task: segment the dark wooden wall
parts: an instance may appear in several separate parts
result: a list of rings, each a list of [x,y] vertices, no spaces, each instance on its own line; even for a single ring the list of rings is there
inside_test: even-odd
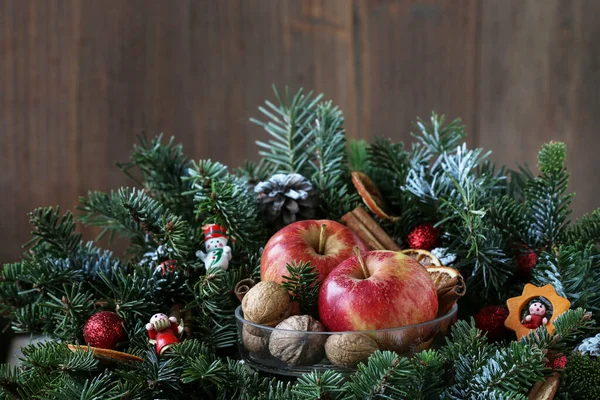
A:
[[[368,139],[379,134],[409,141],[410,122],[435,110],[452,118],[461,116],[468,127],[470,144],[492,149],[496,160],[513,165],[518,161],[534,164],[539,146],[552,138],[567,142],[577,216],[600,205],[596,197],[600,192],[600,139],[596,131],[600,123],[600,1],[596,0],[286,0],[193,1],[189,0],[0,0],[0,263],[16,258],[28,236],[26,212],[38,206],[58,204],[70,209],[87,190],[105,190],[129,183],[112,163],[126,160],[136,135],[144,129],[151,134],[161,132],[178,137],[192,158],[212,157],[236,167],[245,158],[256,158],[255,140],[266,135],[248,121],[265,98],[272,98],[271,83],[323,91],[345,111],[349,136]]]

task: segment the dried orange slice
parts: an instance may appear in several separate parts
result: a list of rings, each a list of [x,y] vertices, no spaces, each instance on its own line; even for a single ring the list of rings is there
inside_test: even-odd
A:
[[[407,255],[415,259],[425,267],[428,268],[431,266],[438,266],[438,267],[442,266],[440,260],[434,255],[430,252],[426,250],[420,249],[407,249],[402,251],[402,253]]]
[[[466,286],[462,276],[456,269],[441,266],[443,267],[431,267],[427,269],[434,284],[438,297],[438,316],[444,315],[450,311],[458,299],[466,294]]]
[[[380,218],[394,221],[399,220],[400,217],[390,216],[387,211],[387,206],[385,203],[379,190],[368,176],[361,172],[355,171],[352,174],[352,181],[358,192],[368,209]]]
[[[444,287],[455,287],[460,279],[462,281],[462,277],[459,272],[455,269],[448,267],[440,266],[426,268],[433,281],[435,286],[438,290]]]

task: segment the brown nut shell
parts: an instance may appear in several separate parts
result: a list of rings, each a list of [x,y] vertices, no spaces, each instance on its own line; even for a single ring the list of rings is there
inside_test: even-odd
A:
[[[301,365],[311,365],[321,360],[324,355],[324,345],[328,335],[318,334],[311,334],[306,332],[324,332],[325,329],[321,323],[312,317],[307,315],[289,317],[276,326],[276,330],[272,332],[269,343],[269,351],[275,357],[288,364],[296,366]]]
[[[257,324],[273,327],[291,314],[291,301],[289,293],[277,283],[272,281],[261,281],[250,289],[243,298],[242,303],[242,310],[244,314],[244,318]]]
[[[269,342],[270,331],[264,330],[257,335],[252,334],[257,331],[248,329],[253,327],[244,324],[242,332],[242,340],[245,347],[247,351],[252,352],[263,352],[267,350]]]
[[[380,348],[377,344],[370,336],[362,334],[356,334],[348,333],[346,334],[331,335],[327,340],[325,344],[325,349],[326,355],[330,362],[337,366],[348,368],[352,368],[362,362],[366,362],[370,355]]]

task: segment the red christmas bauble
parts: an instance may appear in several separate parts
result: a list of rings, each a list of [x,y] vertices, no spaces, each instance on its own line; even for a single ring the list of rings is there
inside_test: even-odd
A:
[[[534,269],[538,259],[537,253],[531,249],[527,249],[518,254],[516,258],[516,262],[517,266],[516,271],[516,276],[522,280],[526,281],[530,281],[532,276],[533,269]]]
[[[426,223],[414,227],[408,235],[407,243],[409,248],[414,249],[421,249],[430,251],[436,247],[438,243],[440,235],[440,229],[434,227],[433,223]]]
[[[503,340],[509,332],[504,323],[510,313],[506,308],[499,306],[486,306],[479,311],[474,317],[476,327],[484,332],[491,341]]]
[[[567,356],[565,355],[561,355],[559,356],[554,358],[547,363],[546,366],[551,368],[554,370],[562,370],[566,367],[567,363]]]
[[[86,323],[83,329],[83,334],[86,344],[95,347],[107,349],[115,349],[117,344],[123,341],[127,338],[124,326],[124,320],[115,313],[108,311],[101,311],[91,316]]]

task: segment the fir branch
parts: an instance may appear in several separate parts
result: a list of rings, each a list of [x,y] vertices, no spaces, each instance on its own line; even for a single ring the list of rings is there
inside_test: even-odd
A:
[[[186,360],[195,357],[203,357],[210,360],[214,359],[215,355],[214,352],[214,348],[211,347],[204,342],[194,338],[175,344],[166,355],[168,357],[174,360],[175,363],[179,362],[182,366],[185,364]]]
[[[541,253],[536,267],[533,273],[534,282],[539,285],[552,284],[560,296],[567,297],[571,302],[573,307],[582,307],[594,312],[600,309],[600,250],[592,243],[583,244],[576,243],[557,247]]]
[[[492,291],[498,291],[512,274],[511,266],[502,249],[504,244],[500,233],[486,221],[486,213],[480,187],[469,181],[463,187],[456,179],[451,178],[455,185],[456,191],[460,197],[462,203],[454,203],[448,200],[443,200],[443,204],[450,210],[446,219],[439,222],[440,225],[447,225],[451,222],[456,227],[456,231],[449,231],[452,240],[451,247],[457,254],[460,260],[456,265],[460,268],[463,275],[469,276],[468,283],[472,289],[483,285],[485,297]]]
[[[7,364],[2,364],[0,367],[0,395],[4,399],[16,399],[20,398],[18,391],[19,391],[19,387],[22,382],[19,378],[20,374],[20,367]]]
[[[242,362],[235,360],[227,359],[227,380],[228,384],[220,387],[217,392],[218,398],[228,399],[251,400],[255,400],[259,398],[273,386],[274,378],[270,379],[263,377],[257,372],[251,370]]]
[[[52,327],[51,321],[53,316],[53,310],[45,307],[40,307],[34,304],[26,304],[26,305],[15,309],[12,316],[13,320],[11,324],[13,330],[17,333],[39,333],[51,331]]]
[[[202,357],[195,357],[188,360],[185,367],[182,372],[181,377],[181,381],[184,383],[192,383],[199,384],[205,390],[212,388],[223,387],[227,382],[227,378],[226,367],[221,360],[215,360],[211,362]]]
[[[524,165],[518,167],[518,171],[512,170],[508,170],[507,176],[510,178],[507,185],[507,195],[511,198],[518,202],[522,202],[525,197],[525,191],[528,184],[535,179],[534,173],[533,173],[528,165],[524,163]]]
[[[600,240],[600,208],[595,210],[591,214],[587,214],[570,226],[570,228],[567,233],[567,243],[571,243],[576,241],[580,241],[584,243],[592,242],[597,244]]]
[[[390,351],[380,351],[378,350],[370,356],[367,364],[359,364],[357,371],[344,386],[346,393],[345,399],[384,398],[408,398],[407,388],[409,387],[417,373],[415,367],[407,358],[401,357]]]
[[[409,170],[409,155],[404,149],[403,143],[394,143],[390,139],[376,138],[374,142],[367,148],[368,160],[368,174],[389,204],[388,204],[395,216],[404,211],[404,206],[407,202],[406,192],[400,189],[406,182],[407,175]]]
[[[443,391],[445,383],[443,377],[445,372],[444,367],[445,358],[438,352],[434,350],[425,350],[415,355],[412,361],[416,368],[416,377],[410,384],[407,398],[418,400],[435,399],[439,399]]]
[[[471,385],[473,392],[478,394],[481,398],[488,398],[488,394],[494,391],[504,392],[508,395],[519,393],[524,396],[526,396],[530,388],[537,382],[543,379],[545,366],[543,360],[544,355],[542,351],[536,347],[532,347],[522,342],[511,342],[508,348],[497,350],[495,355],[483,366],[480,372],[475,376]]]
[[[124,371],[120,371],[120,380],[142,385],[141,390],[145,399],[173,399],[177,398],[177,393],[181,393],[183,386],[180,378],[181,370],[175,367],[174,359],[159,359],[155,349],[150,349],[141,357],[145,360],[134,370]]]
[[[461,187],[464,192],[468,185],[477,189],[483,205],[487,205],[492,194],[498,191],[505,178],[488,167],[484,168],[489,152],[484,153],[482,149],[468,149],[464,143],[452,152],[441,153],[430,167],[426,165],[419,165],[409,170],[405,187],[419,202],[422,211],[433,219],[441,219],[452,214],[453,210],[444,210],[442,206],[462,202],[461,195],[457,188]]]
[[[311,179],[320,194],[320,206],[325,216],[330,219],[337,220],[343,215],[351,210],[357,205],[359,198],[353,190],[348,186],[349,178],[346,156],[346,145],[345,132],[343,127],[344,119],[343,114],[340,109],[330,101],[318,105],[316,108],[314,124],[307,136],[312,138],[314,147],[315,159],[309,161],[314,172]]]
[[[58,387],[50,390],[42,397],[49,400],[100,400],[114,400],[122,398],[122,393],[119,393],[116,386],[111,385],[112,378],[110,374],[101,374],[90,380],[86,380],[82,382],[70,379],[66,380]]]
[[[29,214],[29,222],[33,225],[35,229],[32,233],[33,237],[24,247],[31,247],[32,253],[43,253],[45,257],[62,258],[68,258],[76,251],[81,241],[81,234],[74,232],[76,228],[74,218],[71,212],[66,212],[61,218],[59,208],[46,207],[44,208],[38,208]]]
[[[299,173],[307,177],[306,170],[312,150],[311,138],[308,134],[310,129],[310,124],[314,121],[316,104],[321,100],[322,94],[313,98],[312,91],[305,95],[301,88],[292,98],[287,87],[285,89],[285,100],[281,96],[274,85],[273,89],[277,100],[277,104],[266,101],[266,107],[259,107],[260,112],[267,117],[267,122],[251,119],[251,121],[263,127],[272,138],[267,142],[257,141],[257,145],[264,149],[259,151],[259,155],[263,156],[270,165],[274,173],[278,172],[285,173]]]
[[[99,192],[88,192],[88,198],[80,197],[80,204],[77,208],[81,213],[78,220],[85,225],[101,227],[102,231],[95,240],[99,241],[108,233],[110,233],[109,243],[111,242],[115,233],[127,237],[141,236],[144,241],[143,234],[133,221],[129,212],[122,205],[122,199],[128,198],[129,188],[121,188],[117,192],[113,191],[109,193]],[[154,203],[152,204],[158,206],[158,204]]]
[[[533,384],[542,378],[544,369],[542,350],[537,346],[532,346],[525,342],[511,342],[508,348],[498,348],[494,345],[487,342],[481,331],[475,328],[473,319],[469,325],[466,321],[459,321],[452,327],[450,338],[446,339],[448,344],[441,350],[447,360],[454,360],[454,384],[446,388],[443,397],[455,399],[470,398],[484,399],[491,398],[523,398]]]
[[[345,380],[343,375],[338,372],[331,370],[326,370],[321,374],[314,372],[302,375],[293,387],[292,392],[297,399],[334,400],[342,398],[343,394],[343,384]]]
[[[292,301],[297,302],[300,308],[300,312],[303,314],[315,315],[321,283],[319,280],[319,273],[316,267],[307,262],[300,261],[299,263],[294,262],[286,264],[286,268],[288,272],[288,276],[282,276],[283,281],[282,286],[291,294]]]
[[[485,356],[490,354],[493,348],[487,341],[485,334],[480,330],[476,328],[474,320],[471,318],[470,322],[463,320],[457,321],[451,328],[449,337],[446,338],[446,345],[440,350],[446,359],[451,360],[456,360],[462,355],[469,354],[469,352],[475,351]]]
[[[270,386],[267,393],[257,398],[264,400],[287,400],[294,399],[294,396],[291,391],[292,389],[292,385],[290,382],[278,381],[274,381]]]
[[[83,280],[83,274],[80,270],[73,268],[72,264],[69,260],[57,259],[39,259],[37,260],[27,260],[20,263],[17,268],[8,268],[2,273],[3,278],[9,281],[16,282],[20,287],[20,294],[25,294],[29,291],[37,293],[44,293],[54,288],[60,288],[63,284]]]
[[[190,239],[191,233],[188,223],[164,208],[162,204],[153,199],[141,190],[122,188],[115,192],[106,193],[96,192],[90,192],[87,199],[81,197],[78,209],[83,212],[79,220],[86,225],[103,227],[103,230],[96,240],[100,240],[109,230],[130,238],[132,242],[131,250],[138,256],[160,245],[164,245],[171,250],[170,256],[183,261],[187,259],[195,245]]]
[[[526,244],[533,247],[533,243],[528,243],[527,231],[529,222],[526,217],[526,212],[523,204],[517,203],[514,199],[507,196],[497,197],[492,199],[492,203],[489,212],[490,221],[501,233],[506,243],[519,244]]]
[[[189,163],[188,159],[184,156],[181,144],[175,145],[173,136],[165,143],[163,143],[163,135],[161,134],[149,141],[145,135],[139,137],[140,145],[134,145],[130,162],[117,165],[125,174],[137,183],[142,185],[147,194],[158,201],[171,211],[189,220],[193,217],[193,210],[192,197],[185,194],[189,188],[184,178]],[[135,169],[139,170],[143,181],[139,182],[130,172]]]
[[[235,307],[231,295],[233,286],[228,284],[227,277],[228,272],[221,269],[219,269],[199,278],[193,289],[194,300],[187,304],[186,309],[199,309],[200,313],[199,318],[200,320],[198,325],[204,341],[215,348],[228,347],[234,345],[237,339],[237,333],[235,327],[235,320],[234,313]]]
[[[82,283],[78,284],[74,283],[70,285],[65,284],[60,292],[54,293],[48,293],[49,300],[39,305],[54,310],[52,314],[52,330],[51,335],[62,339],[66,341],[75,341],[79,339],[85,323],[93,311],[93,294],[85,289]]]
[[[130,313],[134,315],[138,318],[149,318],[161,304],[161,298],[169,298],[171,294],[162,287],[166,283],[165,279],[158,276],[161,273],[155,270],[151,275],[142,273],[140,267],[130,271],[121,270],[114,274],[112,279],[102,273],[100,276],[104,286],[94,285],[95,288],[100,297],[108,300],[111,306],[123,313]]]
[[[528,211],[528,218],[531,222],[528,232],[530,238],[529,242],[534,243],[540,248],[549,249],[562,243],[565,238],[565,232],[569,223],[567,218],[571,212],[570,207],[573,195],[566,193],[569,175],[565,169],[566,149],[565,144],[560,142],[551,142],[543,145],[539,153],[538,160],[541,175],[527,185],[525,192],[526,204]]]
[[[254,161],[245,160],[243,166],[237,169],[236,170],[236,175],[241,177],[246,180],[247,184],[253,188],[257,184],[266,180],[271,176],[270,171],[268,165],[263,158],[258,163],[252,162]]]
[[[456,119],[444,127],[445,119],[444,115],[439,116],[434,112],[432,112],[429,125],[419,117],[415,125],[419,131],[417,134],[411,133],[427,150],[431,154],[435,154],[439,155],[453,150],[462,142],[466,135],[462,123],[461,119]]]
[[[98,370],[99,362],[91,352],[72,352],[65,344],[49,341],[29,345],[21,349],[23,356],[21,363],[23,369],[21,373],[25,377],[40,373],[44,373],[48,374],[53,373],[65,373],[76,374],[82,372],[88,372]]]

